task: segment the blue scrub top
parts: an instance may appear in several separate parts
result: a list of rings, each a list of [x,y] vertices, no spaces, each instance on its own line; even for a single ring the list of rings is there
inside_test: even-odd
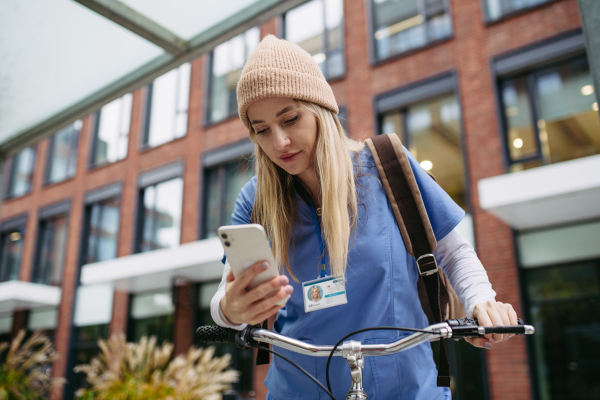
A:
[[[359,155],[362,161],[362,173],[357,177],[358,207],[359,218],[355,239],[350,243],[346,276],[347,304],[308,313],[304,312],[301,282],[317,279],[319,272],[320,253],[310,207],[298,197],[298,215],[295,226],[295,245],[290,257],[291,267],[300,282],[289,279],[294,291],[285,307],[278,312],[274,328],[276,332],[316,345],[332,345],[351,331],[369,327],[388,326],[423,328],[429,324],[421,307],[417,290],[418,274],[415,259],[407,252],[385,191],[379,180],[379,173],[369,149],[366,145]],[[367,395],[372,399],[451,399],[450,390],[436,387],[437,372],[429,342],[390,356],[365,357],[364,384]],[[406,150],[437,240],[444,238],[464,218],[464,212],[433,179],[429,177],[410,153]],[[265,382],[271,399],[330,399],[322,389],[287,362],[275,356]],[[242,189],[236,202],[231,224],[250,224],[257,180],[255,176]],[[349,367],[343,357],[334,357],[331,364],[330,375],[334,395],[339,399],[344,399],[351,384]],[[296,362],[324,384],[326,359],[297,354],[281,348],[274,349]],[[351,338],[366,344],[388,343],[410,334],[397,331],[374,331],[358,334]]]

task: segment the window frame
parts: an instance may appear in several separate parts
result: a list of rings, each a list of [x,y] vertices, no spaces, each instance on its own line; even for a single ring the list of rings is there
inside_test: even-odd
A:
[[[494,87],[499,138],[502,143],[505,173],[508,173],[512,165],[533,161],[540,160],[543,165],[548,165],[541,148],[539,133],[538,121],[539,109],[535,93],[535,74],[544,69],[553,67],[563,63],[587,56],[584,37],[581,29],[577,29],[491,59],[492,71],[492,76]],[[505,107],[501,85],[503,81],[520,77],[525,77],[527,85],[527,92],[537,149],[536,155],[512,161],[508,140],[508,122],[504,111]]]
[[[346,14],[346,8],[343,0],[342,1],[342,18],[340,22],[341,31],[341,49],[343,56],[344,63],[343,66],[343,72],[339,75],[332,77],[328,77],[328,67],[326,62],[325,65],[325,72],[323,72],[326,80],[330,83],[339,81],[345,79],[347,75],[347,67],[346,36],[346,28],[345,24],[346,20],[345,16]],[[323,22],[324,28],[323,33],[324,51],[327,57],[329,54],[329,50],[327,49],[328,37],[326,22],[326,8],[325,2],[328,0],[319,0],[322,2],[323,10]],[[281,38],[286,39],[287,14],[296,8],[306,4],[310,1],[310,0],[286,12],[281,15]]]
[[[17,231],[21,232],[23,243],[24,248],[24,244],[25,236],[27,229],[28,215],[24,214],[7,220],[0,223],[0,240],[10,231]],[[23,254],[23,248],[21,250],[21,258],[17,274],[17,280],[19,277],[21,270]],[[3,256],[4,244],[0,244],[0,263]],[[2,265],[0,264],[0,282],[5,282],[10,280],[1,279]]]
[[[98,110],[90,115],[91,128],[91,137],[90,150],[88,162],[88,170],[93,170],[98,169],[107,165],[110,165],[126,159],[129,155],[129,147],[131,135],[131,131],[133,108],[133,98],[132,101],[132,108],[130,111],[130,118],[129,129],[127,137],[127,150],[124,157],[113,162],[107,161],[99,164],[96,159],[97,141],[98,141],[102,107]],[[117,99],[120,99],[125,96],[122,96]],[[129,93],[133,96],[133,93]]]
[[[175,335],[176,327],[177,305],[175,297],[176,291],[176,285],[171,285],[168,287],[141,291],[141,292],[130,293],[129,296],[127,315],[127,322],[126,337],[128,341],[133,341],[134,337],[134,326],[135,320],[132,315],[135,296],[145,295],[155,293],[160,293],[166,291],[168,291],[171,296],[173,308],[173,312],[170,315],[173,321],[170,334],[171,340],[165,337],[163,342],[157,340],[157,344],[166,342],[174,343],[177,339]],[[163,317],[167,315],[152,316],[154,317],[139,318],[138,320]]]
[[[371,66],[374,67],[405,57],[409,56],[418,52],[434,47],[438,45],[454,39],[455,33],[452,16],[452,2],[449,0],[444,0],[446,5],[447,12],[450,16],[451,26],[451,34],[446,37],[431,41],[420,47],[416,47],[403,52],[392,54],[386,58],[378,59],[376,53],[376,43],[374,38],[375,30],[375,17],[373,0],[366,0],[366,15],[368,24],[367,35],[367,42],[369,50],[370,60]],[[425,0],[417,0],[421,2]]]
[[[223,198],[225,173],[223,166],[228,163],[246,156],[252,156],[252,162],[253,168],[255,163],[254,152],[254,144],[249,138],[244,140],[209,151],[201,155],[201,192],[199,208],[199,234],[198,239],[203,240],[206,233],[204,225],[206,210],[208,199],[207,170],[212,168],[219,167],[219,180],[221,191],[218,198]],[[220,203],[219,215],[221,215],[222,207],[222,202],[218,202]]]
[[[188,98],[188,103],[186,113],[187,117],[186,132],[178,138],[175,131],[171,140],[165,142],[154,146],[149,145],[152,110],[152,101],[154,84],[154,80],[144,86],[143,94],[142,121],[142,133],[140,136],[140,141],[139,148],[142,152],[150,150],[186,137],[188,135],[190,127],[190,104],[192,89],[191,85],[192,81],[192,63],[190,60],[190,74],[189,81],[190,79]],[[178,75],[176,94],[176,98],[178,98],[179,92],[180,75]],[[165,74],[175,69],[179,69],[184,63],[164,73]],[[131,133],[131,126],[133,119],[130,122],[130,135]],[[133,115],[133,101],[132,103],[132,117]],[[175,110],[175,114],[177,114],[178,110]],[[155,79],[159,78],[163,75],[161,75]]]
[[[66,230],[67,228],[65,246],[67,248],[69,233],[69,218],[71,201],[68,199],[42,208],[38,213],[38,217],[35,249],[33,261],[33,265],[31,272],[30,281],[33,282],[39,283],[38,280],[40,273],[41,252],[43,239],[43,232],[42,225],[59,217],[65,216],[66,224]],[[61,276],[61,282],[59,286],[62,286],[62,278],[64,274],[64,259],[63,261]]]
[[[67,175],[62,179],[58,181],[50,181],[51,170],[54,160],[54,152],[56,135],[61,132],[64,128],[55,132],[48,140],[46,162],[44,174],[44,186],[48,186],[64,182],[75,177],[77,173],[78,161],[80,138],[83,128],[83,121],[82,126],[71,140],[71,147],[69,157],[74,156],[74,171],[72,175]],[[66,127],[70,127],[75,123],[72,123]]]
[[[490,19],[489,16],[488,0],[481,0],[482,4],[481,5],[482,20],[485,26],[490,26],[496,24],[501,23],[505,21],[519,16],[548,6],[552,4],[564,0],[546,0],[545,2],[538,4],[521,8],[505,14],[496,19]]]
[[[13,188],[16,170],[15,166],[17,165],[21,155],[22,150],[10,157],[9,162],[4,166],[7,170],[6,179],[6,183],[4,195],[4,200],[14,199],[22,197],[27,195],[31,193],[33,189],[33,183],[38,154],[37,143],[29,147],[33,150],[33,156],[31,178],[29,184],[29,188],[26,192],[22,194],[17,196],[13,194]]]
[[[133,251],[134,254],[142,253],[141,248],[141,243],[143,239],[144,221],[144,192],[148,187],[155,186],[161,183],[177,178],[181,178],[183,183],[182,192],[182,201],[181,208],[183,217],[183,206],[185,202],[185,194],[184,163],[182,159],[156,168],[141,172],[138,178],[136,208],[135,215]],[[181,232],[184,224],[180,222],[180,235],[179,242],[181,245]]]

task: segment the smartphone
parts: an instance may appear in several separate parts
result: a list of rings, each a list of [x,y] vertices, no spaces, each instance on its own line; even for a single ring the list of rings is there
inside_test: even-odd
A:
[[[226,257],[231,267],[234,277],[239,276],[245,269],[250,267],[257,262],[265,260],[269,265],[268,269],[262,272],[251,281],[248,288],[251,289],[266,281],[270,280],[278,276],[279,272],[263,227],[259,224],[248,224],[244,225],[237,225],[223,226],[218,229],[218,235],[224,248]],[[276,304],[281,305],[286,303],[288,299],[284,299]],[[266,297],[270,296],[274,293],[269,293]]]

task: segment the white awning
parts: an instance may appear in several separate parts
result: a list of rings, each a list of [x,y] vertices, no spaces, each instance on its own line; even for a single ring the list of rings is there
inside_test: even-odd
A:
[[[195,0],[1,0],[0,6],[0,153],[13,152],[48,135],[99,108],[103,105],[151,81],[162,74],[211,50],[217,45],[308,0],[235,0],[219,1]]]
[[[536,228],[592,219],[600,217],[600,155],[596,155],[509,174],[483,179],[478,182],[479,199],[481,208],[490,212],[514,228],[519,230]]]
[[[46,306],[58,306],[61,298],[61,289],[58,287],[22,281],[15,280],[0,283],[0,314],[29,309],[33,309]]]
[[[223,248],[218,238],[213,238],[180,245],[178,248],[157,250],[123,257],[112,260],[84,265],[81,272],[81,284],[86,285],[94,285],[104,283],[112,283],[115,289],[134,293],[171,287],[176,279],[182,279],[195,282],[219,280],[223,272],[222,258],[224,253]]]

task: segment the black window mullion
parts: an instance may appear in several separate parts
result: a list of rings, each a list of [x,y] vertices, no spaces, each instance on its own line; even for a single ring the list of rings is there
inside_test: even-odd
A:
[[[542,164],[546,164],[550,162],[546,159],[543,153],[542,146],[540,138],[540,133],[538,124],[539,118],[539,104],[537,100],[536,93],[536,82],[534,73],[529,73],[526,77],[527,85],[527,89],[532,117],[532,122],[535,134],[537,150],[537,157],[542,160]],[[508,142],[506,146],[510,145]]]
[[[145,111],[146,111],[144,121],[144,126],[142,138],[142,145],[144,146],[148,145],[149,141],[150,133],[150,127],[152,107],[153,89],[153,82],[149,84],[148,83],[147,88],[146,100]]]
[[[410,134],[408,122],[409,114],[409,110],[410,109],[406,108],[402,110],[401,109],[400,113],[402,117],[402,121],[403,136],[405,136],[401,139],[404,141],[404,145],[408,150],[410,146]]]
[[[218,174],[218,180],[217,178],[218,186],[218,225],[222,225],[225,223],[222,219],[223,212],[224,206],[225,192],[226,184],[225,186],[226,174],[226,163],[225,163],[219,167]]]

